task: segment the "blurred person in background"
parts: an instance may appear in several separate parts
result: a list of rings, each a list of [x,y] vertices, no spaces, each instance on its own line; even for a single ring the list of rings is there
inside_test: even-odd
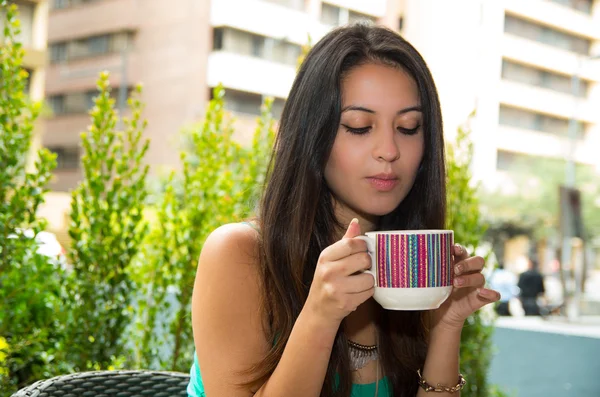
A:
[[[500,301],[496,304],[495,309],[498,315],[503,316],[511,316],[510,305],[511,300],[519,296],[520,289],[517,285],[518,280],[517,276],[513,272],[509,271],[504,268],[504,263],[500,262],[490,277],[490,287],[501,294]]]
[[[538,299],[543,298],[544,293],[545,293],[544,280],[543,276],[539,270],[537,260],[533,258],[529,258],[528,265],[528,269],[519,276],[518,286],[520,290],[520,299],[526,316],[537,316],[541,315]]]

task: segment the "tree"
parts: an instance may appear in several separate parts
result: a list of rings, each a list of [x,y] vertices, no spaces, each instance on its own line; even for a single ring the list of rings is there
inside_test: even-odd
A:
[[[129,322],[129,317],[126,311],[135,293],[134,284],[128,275],[128,269],[147,233],[148,228],[142,213],[147,195],[146,180],[148,167],[143,165],[143,159],[150,141],[142,141],[142,133],[146,125],[141,119],[142,104],[139,99],[141,87],[137,88],[135,96],[128,100],[132,114],[131,118],[124,118],[124,132],[117,129],[118,117],[110,91],[107,73],[102,73],[98,81],[99,94],[95,99],[95,105],[91,111],[92,124],[87,132],[82,134],[84,178],[72,194],[71,219],[69,234],[72,240],[69,255],[73,268],[70,274],[65,303],[67,310],[67,337],[71,345],[66,354],[74,369],[78,371],[93,368],[106,368],[118,362],[126,351],[122,335]]]
[[[0,312],[0,396],[10,395],[12,391],[33,380],[53,374],[52,361],[62,340],[56,328],[55,314],[60,308],[60,269],[48,258],[38,254],[35,236],[44,228],[44,222],[37,217],[37,210],[43,202],[47,184],[55,166],[55,156],[45,149],[30,153],[34,127],[41,105],[37,103],[31,103],[24,91],[27,74],[22,65],[24,52],[21,44],[16,39],[20,30],[17,9],[15,5],[3,0],[1,5],[4,28],[0,48],[0,252]],[[35,155],[34,169],[27,171],[27,157]]]
[[[544,158],[532,158],[527,160],[516,161],[507,171],[514,186],[513,193],[508,194],[498,191],[484,191],[481,196],[485,215],[490,223],[495,224],[499,223],[510,224],[522,229],[530,230],[533,238],[539,240],[557,236],[559,223],[559,186],[564,184],[564,161]],[[578,165],[576,175],[576,186],[582,190],[582,214],[586,235],[591,238],[600,236],[600,183],[600,174],[594,171],[591,166]]]
[[[485,232],[486,228],[481,216],[480,207],[477,191],[478,187],[472,183],[472,174],[470,168],[473,156],[473,145],[470,139],[470,128],[468,124],[459,127],[455,142],[446,146],[447,159],[447,197],[448,229],[454,230],[456,241],[465,246],[472,252],[479,247]],[[461,340],[461,354],[460,358],[461,370],[468,382],[461,394],[466,397],[487,397],[493,395],[503,395],[499,389],[488,385],[487,376],[492,357],[493,315],[484,308],[468,318],[463,329]]]
[[[263,106],[251,148],[244,148],[232,139],[233,131],[231,120],[224,108],[224,89],[217,87],[207,109],[204,121],[185,130],[184,134],[191,144],[188,152],[182,152],[183,176],[179,180],[173,172],[169,178],[164,196],[156,211],[153,227],[135,273],[141,289],[137,324],[132,331],[135,340],[139,341],[135,346],[136,367],[164,368],[188,372],[194,350],[190,312],[191,299],[197,263],[204,241],[211,232],[222,224],[240,221],[252,215],[262,187],[270,152],[275,137],[274,122],[270,112],[272,100],[268,99]]]

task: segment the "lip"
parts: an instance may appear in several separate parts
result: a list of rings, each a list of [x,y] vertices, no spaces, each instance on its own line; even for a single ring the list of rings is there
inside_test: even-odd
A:
[[[398,178],[395,174],[391,173],[380,173],[378,174],[368,177],[369,179],[374,178],[372,179],[391,180],[397,180]]]
[[[368,180],[372,187],[379,191],[383,192],[387,192],[392,190],[395,188],[399,181],[397,176],[393,174],[385,173],[381,173],[376,175],[365,178]]]

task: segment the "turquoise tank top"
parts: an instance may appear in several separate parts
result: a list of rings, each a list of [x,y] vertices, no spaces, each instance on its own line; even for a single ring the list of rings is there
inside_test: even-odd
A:
[[[190,381],[187,388],[188,397],[206,397],[199,365],[196,354],[194,352],[194,361],[190,371]],[[376,383],[372,383],[370,384],[353,384],[351,391],[351,397],[375,397]],[[390,386],[386,378],[384,378],[379,381],[378,392],[378,397],[391,397]]]

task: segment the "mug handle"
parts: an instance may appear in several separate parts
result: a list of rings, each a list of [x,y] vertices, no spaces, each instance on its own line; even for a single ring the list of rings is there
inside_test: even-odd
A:
[[[375,258],[374,254],[376,251],[375,239],[365,235],[355,236],[355,238],[365,241],[367,244],[367,251],[371,259],[371,268],[368,270],[363,271],[372,275],[375,281],[375,286],[377,286],[377,280]]]

